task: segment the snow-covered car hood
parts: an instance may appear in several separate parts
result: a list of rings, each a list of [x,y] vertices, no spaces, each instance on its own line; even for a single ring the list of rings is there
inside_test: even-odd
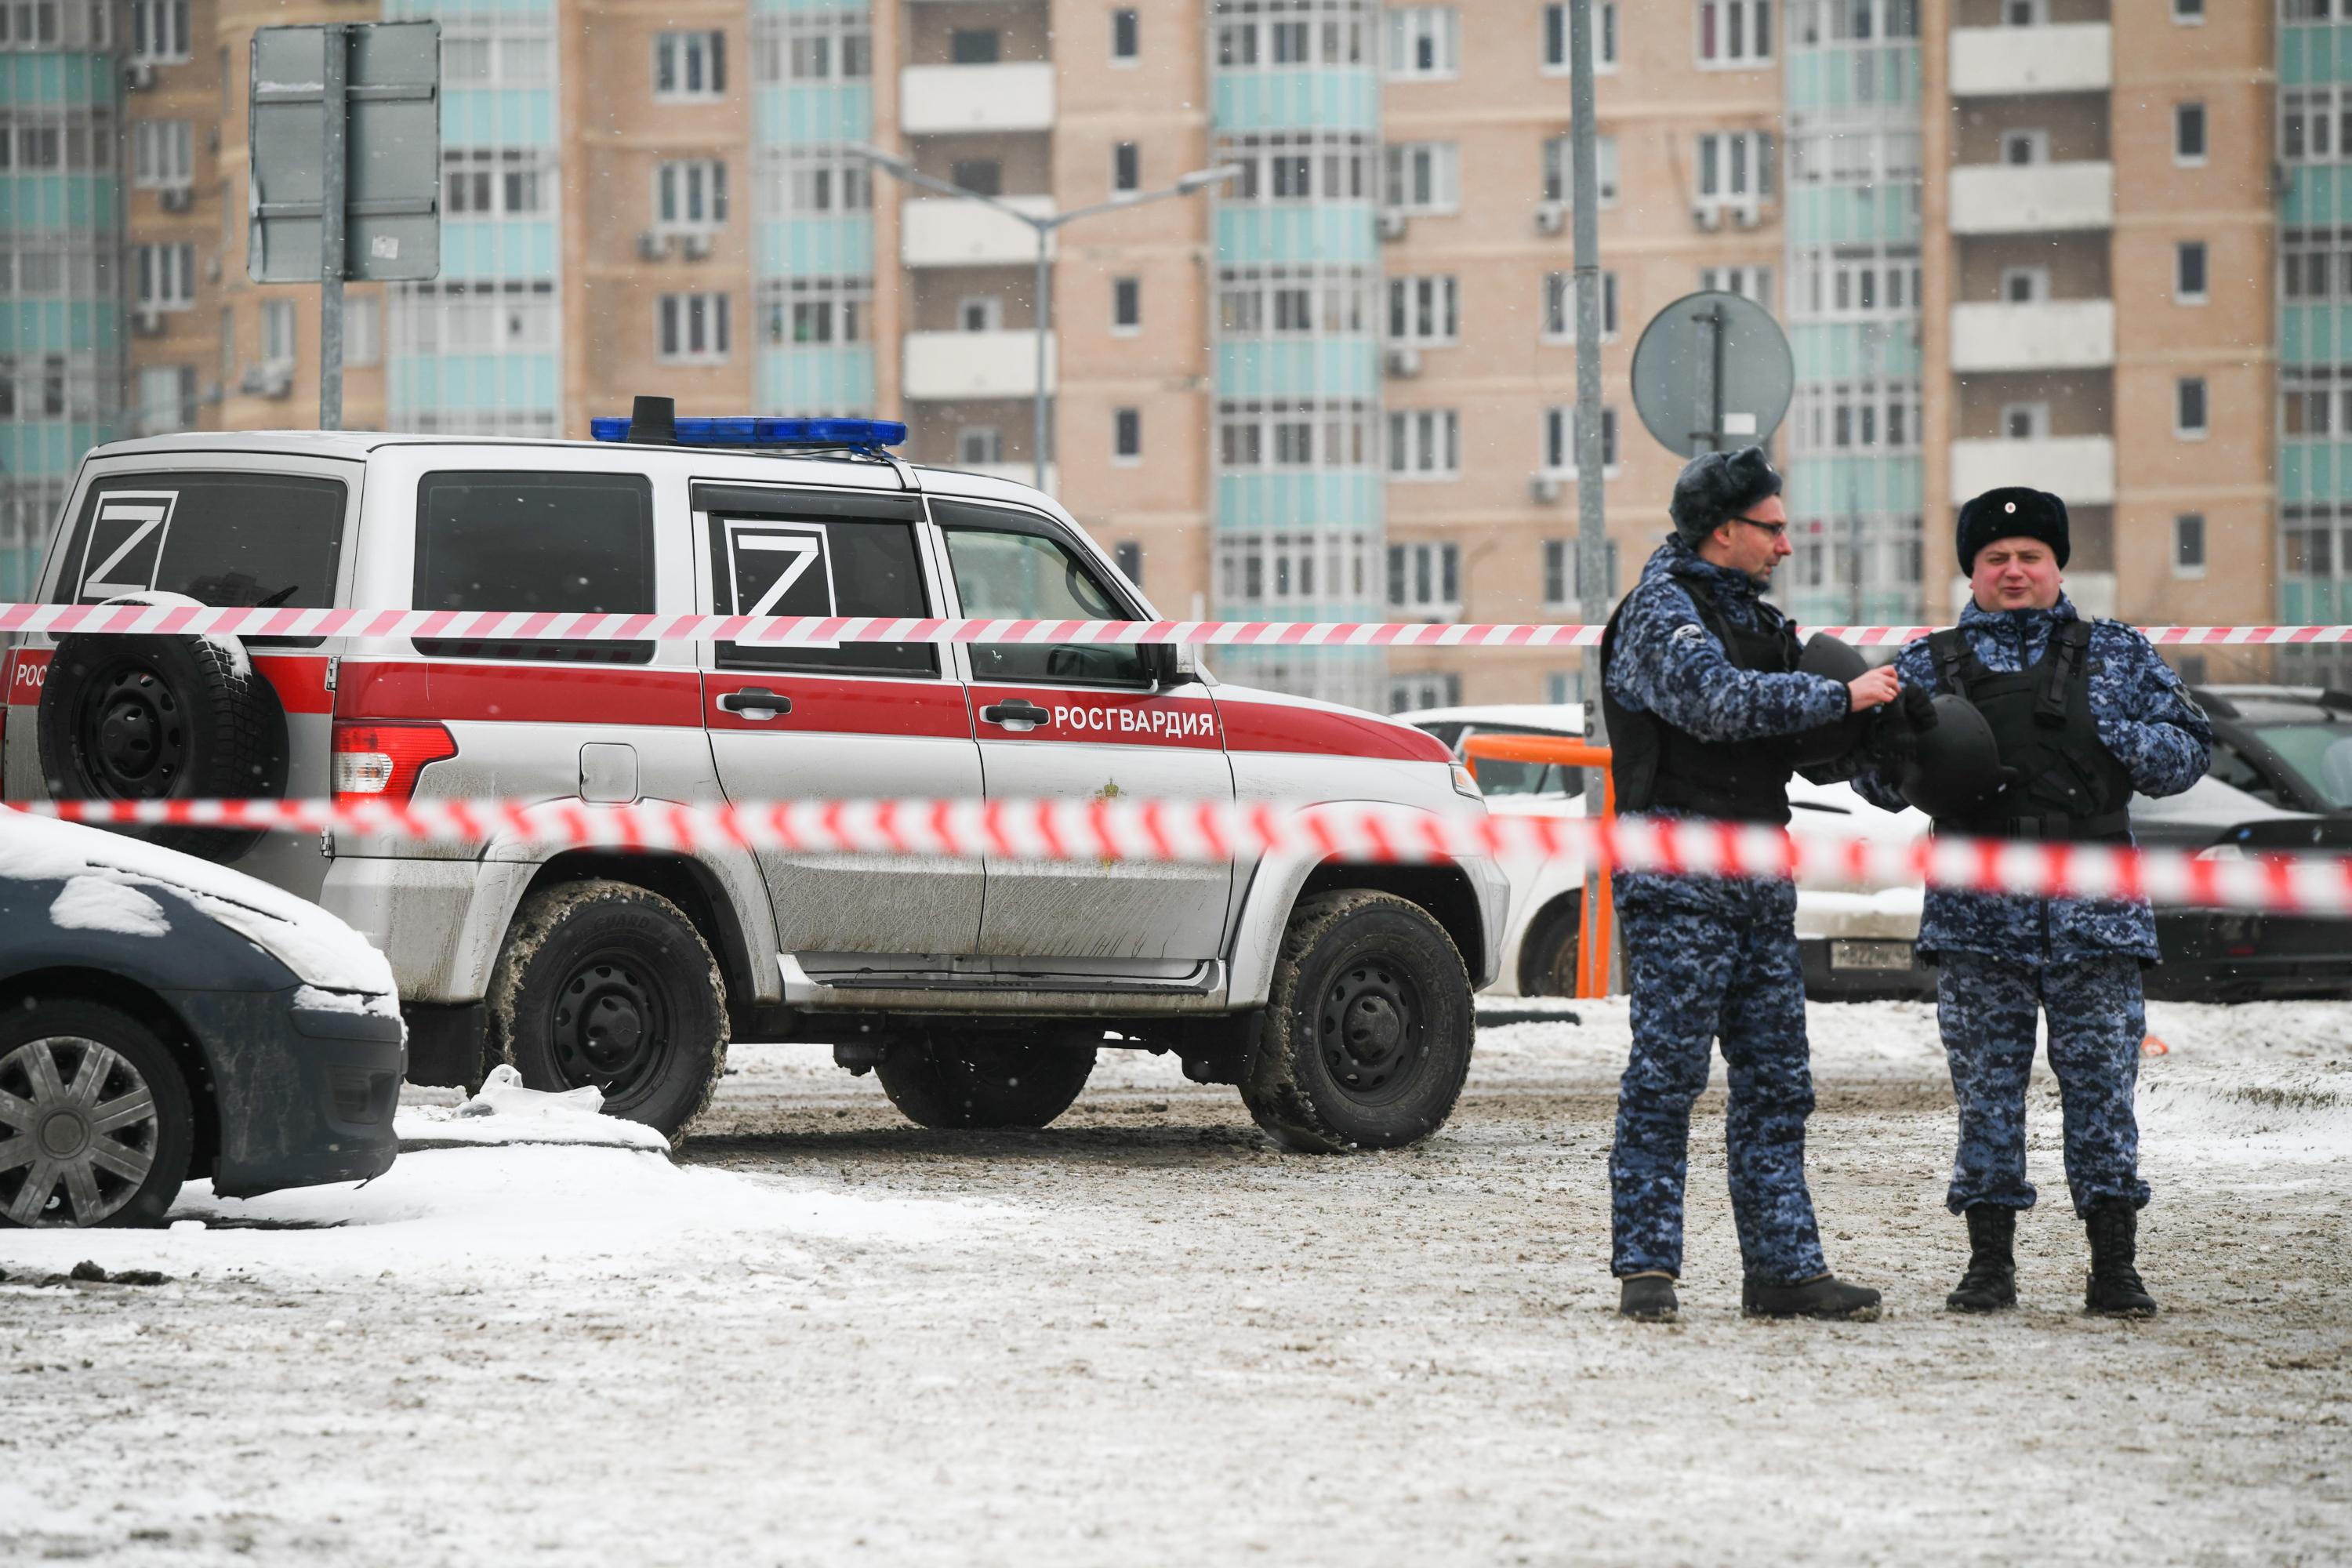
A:
[[[245,874],[179,852],[90,827],[0,808],[0,879],[69,881],[94,879],[131,891],[144,885],[167,890],[279,959],[306,984],[321,990],[386,994],[395,989],[388,962],[363,936],[320,906]],[[137,912],[126,900],[115,916],[128,920]]]

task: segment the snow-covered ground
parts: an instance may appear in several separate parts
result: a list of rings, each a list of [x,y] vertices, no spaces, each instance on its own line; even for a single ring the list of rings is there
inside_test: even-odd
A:
[[[814,1047],[747,1047],[680,1164],[636,1149],[554,1144],[424,1149],[373,1184],[227,1202],[190,1188],[169,1232],[0,1235],[0,1561],[72,1556],[115,1563],[684,1563],[1282,1562],[2309,1562],[2340,1560],[2352,1535],[2352,1007],[2154,1005],[2141,1095],[2150,1179],[2142,1260],[2166,1315],[2135,1326],[2079,1316],[2081,1237],[2063,1204],[2053,1091],[2038,1081],[2032,1160],[2045,1202],[2020,1231],[2025,1308],[1986,1321],[1939,1310],[1965,1246],[1940,1202],[1952,1123],[1930,1008],[1903,1004],[1816,1008],[1812,1181],[1834,1267],[1887,1289],[1889,1315],[1872,1326],[1742,1323],[1714,1096],[1697,1121],[1684,1322],[1661,1330],[1613,1317],[1603,1164],[1625,1032],[1622,1004],[1578,1005],[1583,1021],[1489,1027],[1455,1121],[1420,1150],[1338,1160],[1279,1154],[1256,1135],[1231,1091],[1185,1083],[1171,1059],[1109,1055],[1070,1117],[1040,1134],[953,1135],[916,1131]],[[81,1259],[170,1275],[162,1287],[39,1283]]]

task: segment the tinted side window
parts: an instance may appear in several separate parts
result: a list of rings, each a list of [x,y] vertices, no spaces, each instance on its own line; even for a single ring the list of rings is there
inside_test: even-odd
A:
[[[214,606],[333,607],[345,513],[346,486],[340,480],[299,476],[196,471],[111,475],[94,482],[68,542],[55,595],[58,603],[94,603],[128,594],[158,591],[183,594]]]
[[[961,503],[934,502],[933,517],[941,523],[964,616],[977,618],[1131,620],[1135,618],[1091,566],[1024,515]],[[1142,651],[1134,646],[975,645],[971,651],[975,679],[984,681],[1029,680],[1150,686]]]
[[[414,604],[418,609],[648,614],[656,608],[653,506],[650,481],[641,476],[552,474],[535,472],[436,472],[419,480]],[[471,641],[418,638],[415,646],[427,655],[645,664],[652,658],[652,642]]]
[[[712,512],[710,525],[715,612],[723,615],[880,616],[924,616],[931,613],[912,522],[835,517],[733,516]],[[939,650],[932,644],[844,644],[831,648],[719,642],[714,650],[720,668],[850,673],[937,675]]]

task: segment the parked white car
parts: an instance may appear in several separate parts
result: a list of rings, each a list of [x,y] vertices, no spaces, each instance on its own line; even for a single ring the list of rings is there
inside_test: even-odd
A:
[[[1913,949],[1922,910],[1918,886],[1872,890],[1811,877],[1801,883],[1796,921],[1810,996],[1858,997],[1932,995],[1934,973],[1918,964]],[[1573,994],[1586,866],[1580,854],[1548,859],[1509,858],[1501,862],[1510,889],[1497,977],[1490,994],[1526,996]],[[1422,710],[1401,716],[1464,755],[1467,739],[1475,734],[1545,735],[1580,740],[1585,732],[1581,704],[1475,705]],[[1848,784],[1817,785],[1800,778],[1791,781],[1792,830],[1911,840],[1927,831],[1927,819],[1915,809],[1889,815],[1858,797]],[[1582,816],[1586,812],[1582,770],[1482,760],[1476,770],[1491,812],[1499,815]]]

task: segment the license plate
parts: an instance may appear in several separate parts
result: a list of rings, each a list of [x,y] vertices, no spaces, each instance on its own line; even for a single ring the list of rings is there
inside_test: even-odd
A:
[[[1830,964],[1832,969],[1887,971],[1906,971],[1912,966],[1912,944],[1901,942],[1885,942],[1833,940],[1830,945]]]

